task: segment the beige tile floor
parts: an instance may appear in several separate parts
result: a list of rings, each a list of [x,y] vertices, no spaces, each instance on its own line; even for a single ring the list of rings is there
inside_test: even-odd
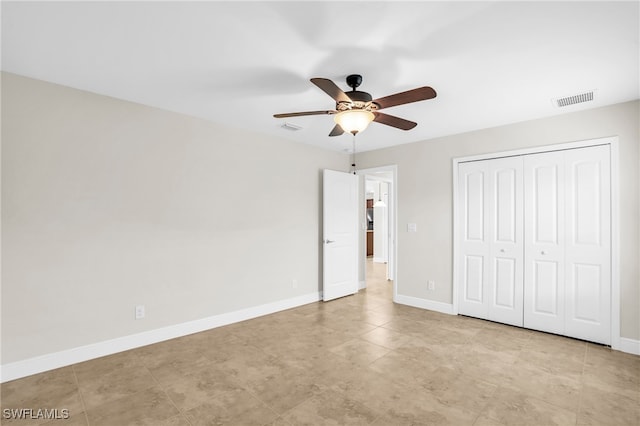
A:
[[[383,280],[384,266],[368,263],[368,289],[353,296],[326,303],[315,303],[287,311],[31,376],[1,385],[1,408],[68,409],[71,418],[47,423],[53,425],[174,425],[477,425],[640,425],[640,357],[613,351],[599,345],[464,317],[450,316],[391,303],[391,283]],[[42,424],[38,421],[2,420],[2,424]]]

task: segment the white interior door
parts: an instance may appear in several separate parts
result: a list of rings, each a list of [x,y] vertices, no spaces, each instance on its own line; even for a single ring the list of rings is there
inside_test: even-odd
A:
[[[388,246],[388,204],[381,205],[376,202],[373,208],[374,213],[373,214],[374,219],[373,248],[374,252],[373,257],[373,262],[378,263],[387,263],[388,257],[387,258]]]
[[[460,231],[460,260],[458,264],[460,281],[459,294],[459,313],[488,320],[488,260],[490,253],[489,234],[487,217],[489,213],[488,189],[488,161],[478,161],[459,164],[458,179],[459,189],[458,193],[460,210],[457,225]]]
[[[324,169],[323,177],[323,300],[327,301],[356,293],[358,289],[358,179],[357,175]]]
[[[565,305],[564,294],[565,221],[564,202],[565,195],[564,168],[564,151],[527,155],[524,160],[525,204],[525,272],[524,285],[525,289],[524,310],[524,327],[560,334],[564,334],[564,309]]]
[[[611,271],[610,146],[594,146],[590,147],[526,156],[525,163],[525,300],[524,323],[525,327],[607,344],[611,344]]]
[[[459,204],[461,208],[458,225],[462,232],[461,250],[462,258],[458,264],[460,269],[458,273],[462,283],[459,300],[459,312],[463,314],[519,326],[523,326],[523,282],[522,157],[511,157],[465,163],[459,164]]]
[[[610,191],[610,146],[595,146],[587,149],[571,150],[565,152],[566,187],[566,213],[565,298],[566,302],[565,333],[570,336],[606,344],[611,344],[610,331],[611,266]]]
[[[523,180],[522,176],[523,160],[520,156],[491,160],[489,164],[490,182],[489,230],[491,234],[490,244],[489,285],[489,313],[488,318],[493,321],[519,326],[523,325],[523,190]]]

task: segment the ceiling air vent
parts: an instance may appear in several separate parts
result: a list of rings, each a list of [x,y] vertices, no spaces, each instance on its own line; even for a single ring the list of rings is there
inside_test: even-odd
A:
[[[282,128],[291,131],[297,131],[302,129],[302,127],[285,122],[285,123],[280,126]]]
[[[579,94],[560,98],[555,100],[555,105],[560,108],[580,103],[588,102],[593,101],[594,97],[594,91],[590,91]]]

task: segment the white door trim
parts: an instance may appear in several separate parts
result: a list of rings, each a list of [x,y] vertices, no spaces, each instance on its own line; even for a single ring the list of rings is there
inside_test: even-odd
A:
[[[366,180],[366,175],[369,175],[380,172],[391,172],[392,176],[392,180],[389,186],[389,199],[390,197],[389,208],[390,223],[389,230],[390,234],[389,241],[392,247],[389,251],[389,260],[391,272],[390,277],[393,282],[393,301],[396,302],[398,297],[397,292],[398,261],[397,226],[397,208],[398,204],[397,195],[397,164],[357,170],[357,174],[363,176]],[[366,262],[366,249],[360,256],[360,263]],[[366,233],[363,233],[364,246],[366,248]],[[366,269],[365,267],[364,278],[366,284]]]
[[[453,194],[453,292],[452,296],[453,306],[453,314],[458,314],[458,289],[459,285],[458,264],[459,249],[458,245],[459,231],[455,221],[459,214],[458,195],[458,163],[530,154],[556,151],[602,145],[610,145],[611,163],[611,348],[617,350],[621,349],[620,322],[620,293],[619,220],[619,157],[618,136],[601,138],[536,147],[454,158],[452,160]]]

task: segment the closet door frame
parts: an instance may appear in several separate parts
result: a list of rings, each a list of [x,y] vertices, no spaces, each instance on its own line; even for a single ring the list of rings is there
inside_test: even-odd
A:
[[[457,315],[459,311],[458,306],[459,293],[462,280],[459,276],[459,263],[460,249],[459,245],[460,231],[456,222],[460,212],[458,185],[458,164],[463,162],[493,159],[511,156],[533,154],[602,145],[610,146],[611,200],[611,308],[611,349],[620,349],[621,345],[620,334],[620,279],[619,256],[619,162],[618,137],[606,137],[581,141],[491,153],[472,156],[452,158],[453,196],[453,277],[452,314]]]

